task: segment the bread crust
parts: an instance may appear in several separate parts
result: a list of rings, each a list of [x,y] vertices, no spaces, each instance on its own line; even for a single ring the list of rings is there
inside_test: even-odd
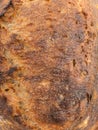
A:
[[[11,2],[11,0],[0,0],[0,16],[2,16],[6,11]]]
[[[93,107],[97,105],[97,95],[96,90],[94,86],[95,74],[95,45],[96,37],[95,22],[93,16],[92,8],[89,1],[73,0],[57,0],[35,0],[31,1],[27,0],[13,0],[12,2],[14,9],[13,11],[11,6],[7,13],[4,8],[7,7],[9,2],[4,1],[4,6],[0,9],[1,15],[5,13],[5,16],[0,18],[0,85],[0,100],[1,110],[0,115],[6,117],[9,122],[15,122],[12,124],[16,124],[17,128],[12,127],[12,130],[22,130],[20,129],[38,130],[90,130],[91,126],[94,124],[93,119],[97,110]],[[3,130],[2,125],[1,128]],[[10,128],[7,126],[9,130]]]

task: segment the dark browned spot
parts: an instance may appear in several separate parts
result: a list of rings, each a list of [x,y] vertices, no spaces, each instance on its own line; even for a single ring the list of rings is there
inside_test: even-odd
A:
[[[2,96],[4,97],[0,97],[0,108],[3,109],[3,107],[6,103],[7,100],[6,97]]]
[[[85,19],[87,19],[88,14],[84,11],[82,11],[83,16],[84,14]]]
[[[7,92],[10,90],[8,88],[4,90]]]
[[[10,76],[17,70],[17,67],[12,67],[8,70],[7,75]]]
[[[53,123],[59,124],[58,123],[60,124],[65,122],[66,120],[66,116],[64,111],[62,110],[56,109],[58,108],[53,107],[50,111],[50,116],[49,114],[50,118],[50,122]]]
[[[46,0],[48,2],[51,0]]]
[[[2,64],[4,62],[5,58],[6,57],[0,56],[0,64]]]
[[[77,66],[76,65],[76,61],[77,60],[73,59],[73,67]]]
[[[11,0],[0,0],[0,16],[2,16],[6,11],[11,2]]]
[[[17,115],[18,116],[14,116],[14,120],[20,124],[23,123],[21,121],[21,117]]]
[[[1,97],[0,95],[0,113],[3,113],[4,115],[8,115],[12,114],[12,107],[10,107],[7,103],[7,98],[4,96]]]
[[[2,83],[6,82],[6,80],[4,76],[4,72],[0,72],[0,84],[4,84]]]
[[[89,104],[92,99],[92,94],[87,93],[87,100]]]

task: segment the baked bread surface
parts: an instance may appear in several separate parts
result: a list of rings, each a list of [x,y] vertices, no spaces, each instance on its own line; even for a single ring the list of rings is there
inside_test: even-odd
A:
[[[12,0],[12,2],[0,18],[0,114],[2,125],[0,124],[1,130],[20,130],[24,129],[31,130],[91,130],[92,125],[98,120],[94,118],[97,112],[97,93],[94,85],[95,77],[95,46],[96,34],[95,23],[92,8],[89,1],[85,0],[30,0]]]

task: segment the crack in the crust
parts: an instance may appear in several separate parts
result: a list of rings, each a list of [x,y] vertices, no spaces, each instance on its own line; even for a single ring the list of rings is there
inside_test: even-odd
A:
[[[0,16],[3,16],[9,6],[11,2],[11,0],[0,0]]]

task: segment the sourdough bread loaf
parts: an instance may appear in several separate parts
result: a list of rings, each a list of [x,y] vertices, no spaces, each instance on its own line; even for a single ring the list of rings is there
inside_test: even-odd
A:
[[[92,125],[94,124],[97,118],[97,116],[95,120],[95,112],[97,97],[97,93],[94,84],[96,70],[95,61],[95,49],[96,33],[94,15],[91,4],[89,0],[13,0],[9,6],[4,0],[6,6],[0,6],[0,14],[4,15],[0,17],[0,122],[0,126],[1,130],[19,130],[23,129],[32,130],[91,130]]]

